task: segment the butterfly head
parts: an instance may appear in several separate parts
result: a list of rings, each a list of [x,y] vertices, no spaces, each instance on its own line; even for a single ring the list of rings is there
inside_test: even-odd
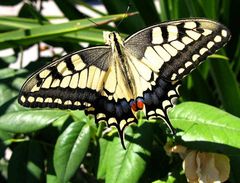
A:
[[[117,32],[104,31],[103,33],[103,37],[106,44],[106,45],[110,45],[112,48],[113,51],[115,47],[117,45],[122,45],[123,47],[123,42],[120,36]]]

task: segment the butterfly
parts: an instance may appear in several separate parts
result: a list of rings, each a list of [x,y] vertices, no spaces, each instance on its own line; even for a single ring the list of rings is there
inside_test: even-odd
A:
[[[225,45],[229,40],[231,36],[229,31],[224,25],[208,19],[192,18],[166,22],[148,27],[137,32],[127,38],[123,41],[118,33],[114,32],[104,32],[104,37],[106,45],[87,48],[67,55],[45,66],[31,75],[22,86],[19,96],[18,101],[21,105],[28,107],[43,107],[78,110],[84,110],[86,114],[93,114],[97,123],[102,121],[106,122],[108,127],[116,127],[118,131],[124,149],[124,130],[128,125],[138,122],[137,117],[137,111],[143,111],[147,119],[156,118],[162,118],[173,132],[174,131],[167,114],[169,108],[174,106],[174,101],[179,97],[178,90],[181,80],[200,64],[206,57],[212,54]]]

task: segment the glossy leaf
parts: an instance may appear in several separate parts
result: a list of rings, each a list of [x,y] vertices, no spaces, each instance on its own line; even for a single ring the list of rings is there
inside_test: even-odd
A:
[[[70,114],[74,121],[81,121],[88,122],[83,119],[88,117],[86,116],[84,111],[82,110],[73,110],[69,112],[71,113]]]
[[[88,149],[88,147],[90,140],[91,135],[90,131],[90,127],[87,123],[83,122],[72,122],[59,137],[56,144],[54,152],[54,165],[57,176],[60,181],[64,183],[69,181],[79,167]]]
[[[107,166],[106,173],[106,183],[112,183],[110,182],[121,183],[126,183],[124,182],[133,183],[137,183],[142,175],[146,167],[146,164],[149,158],[150,154],[150,149],[153,135],[152,133],[151,124],[145,123],[138,128],[130,127],[126,130],[125,140],[126,150],[124,150],[120,142],[119,138],[115,138],[111,143],[110,147],[108,148],[109,152],[105,152],[108,156]]]
[[[106,176],[107,167],[109,155],[109,153],[111,150],[111,143],[109,143],[109,140],[111,139],[101,138],[100,137],[99,144],[100,151],[99,154],[99,159],[97,173],[97,179],[104,180]],[[112,137],[111,140],[113,140]]]
[[[236,148],[240,148],[240,141],[236,140],[240,138],[240,119],[228,113],[214,107],[205,104],[194,102],[186,102],[176,106],[176,107],[171,110],[170,115],[170,120],[176,129],[181,130],[178,134],[182,139],[183,141],[188,142],[198,141],[205,142],[210,142],[222,144],[230,146]]]
[[[55,110],[48,110],[44,109],[44,110],[33,109],[31,110],[25,110],[8,113],[5,114],[0,117],[0,129],[6,131],[14,133],[26,133],[35,131],[43,128],[49,125],[60,118],[64,116],[65,116],[69,115],[67,111]]]

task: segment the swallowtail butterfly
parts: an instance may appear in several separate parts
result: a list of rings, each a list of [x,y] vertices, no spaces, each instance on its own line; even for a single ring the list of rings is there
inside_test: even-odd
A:
[[[124,130],[130,123],[137,123],[137,119],[136,114],[138,110],[142,110],[148,119],[153,118],[162,118],[173,131],[173,128],[168,118],[167,113],[168,109],[174,105],[174,101],[178,96],[178,88],[183,77],[187,75],[207,57],[226,44],[230,38],[230,32],[226,27],[217,22],[205,19],[182,19],[184,20],[171,21],[151,26],[137,32],[123,41],[117,32],[105,32],[104,37],[106,41],[106,45],[87,48],[67,55],[47,65],[31,75],[23,85],[19,95],[19,103],[27,107],[45,107],[65,109],[75,109],[84,110],[86,114],[94,114],[96,122],[106,121],[109,128],[113,126],[117,128],[123,146],[124,148]]]

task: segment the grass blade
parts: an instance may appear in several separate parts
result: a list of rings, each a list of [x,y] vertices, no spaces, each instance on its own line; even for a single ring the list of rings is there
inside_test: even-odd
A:
[[[59,36],[63,35],[67,33],[75,32],[80,30],[98,25],[106,24],[112,21],[115,21],[120,20],[128,14],[116,14],[118,15],[113,15],[97,18],[85,19],[70,21],[66,23],[58,24],[52,24],[34,27],[28,29],[12,31],[0,34],[0,49],[11,47],[16,47],[22,45],[27,45],[38,42],[39,41],[46,40]],[[91,23],[94,22],[96,23]]]

